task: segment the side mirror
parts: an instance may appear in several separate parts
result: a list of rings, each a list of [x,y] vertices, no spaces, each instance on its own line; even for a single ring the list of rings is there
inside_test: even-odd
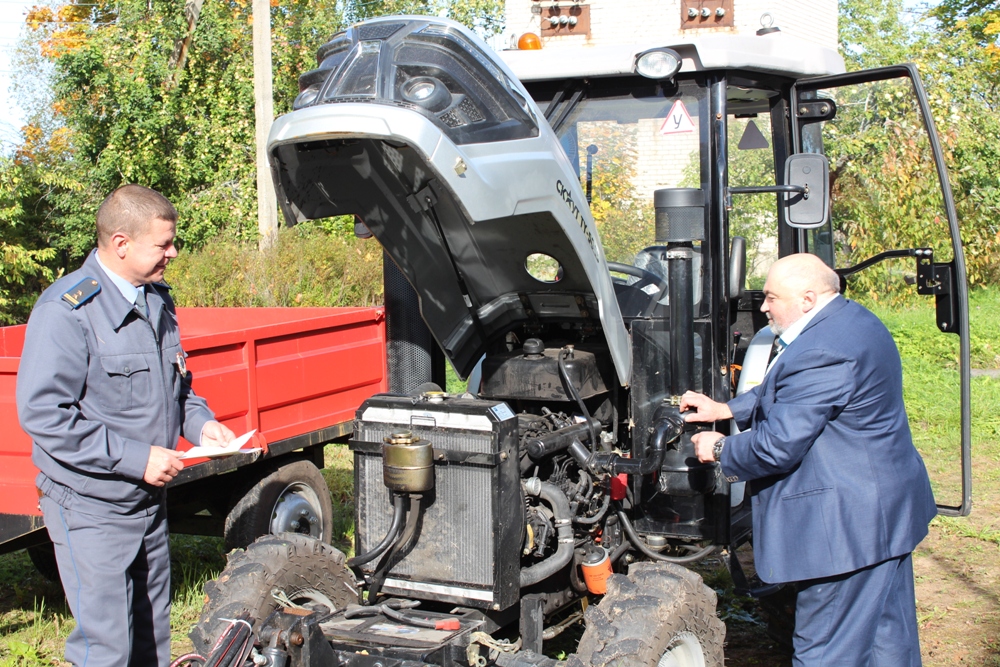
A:
[[[734,236],[731,240],[731,250],[729,262],[728,287],[728,298],[731,300],[737,300],[743,297],[746,277],[746,241],[744,237]]]
[[[784,203],[786,207],[786,221],[789,226],[802,229],[811,229],[821,227],[828,222],[830,193],[829,180],[829,161],[825,155],[811,153],[798,153],[788,157],[785,164],[785,182],[787,186],[793,186],[796,191],[785,195]]]

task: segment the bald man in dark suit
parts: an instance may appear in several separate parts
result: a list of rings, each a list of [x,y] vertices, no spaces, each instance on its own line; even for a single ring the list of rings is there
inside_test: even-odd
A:
[[[913,667],[921,664],[917,630],[911,552],[923,538],[936,509],[924,464],[913,444],[903,403],[901,360],[892,337],[881,321],[865,308],[840,296],[838,275],[814,255],[797,254],[776,261],[768,274],[762,311],[768,315],[781,349],[760,385],[724,404],[690,391],[682,397],[681,408],[694,410],[686,420],[707,423],[734,419],[743,432],[727,436],[709,430],[695,435],[696,454],[702,462],[717,461],[730,481],[748,481],[752,496],[755,564],[759,577],[767,583],[793,583],[798,592],[793,664],[799,667]]]

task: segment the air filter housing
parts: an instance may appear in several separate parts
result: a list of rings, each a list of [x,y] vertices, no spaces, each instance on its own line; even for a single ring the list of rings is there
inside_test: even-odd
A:
[[[703,240],[705,235],[705,196],[703,190],[695,188],[665,188],[654,191],[655,221],[655,233],[657,243],[682,243]]]

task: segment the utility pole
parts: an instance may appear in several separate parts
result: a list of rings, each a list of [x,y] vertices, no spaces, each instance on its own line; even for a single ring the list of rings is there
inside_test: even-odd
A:
[[[253,48],[255,108],[258,221],[260,236],[259,246],[261,250],[270,247],[276,239],[278,227],[276,198],[266,151],[266,143],[273,121],[273,98],[272,75],[270,0],[253,0]]]

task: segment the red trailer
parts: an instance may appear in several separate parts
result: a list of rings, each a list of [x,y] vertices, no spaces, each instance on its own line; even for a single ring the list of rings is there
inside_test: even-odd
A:
[[[253,440],[262,451],[209,460],[191,460],[170,484],[168,497],[171,531],[225,536],[227,547],[244,546],[263,533],[285,531],[306,532],[329,541],[332,530],[332,509],[328,490],[319,469],[323,467],[323,446],[349,437],[356,408],[370,395],[387,390],[384,308],[178,308],[178,318],[195,391],[206,399],[218,418],[238,435],[256,428]],[[31,461],[31,440],[19,427],[15,402],[15,383],[25,332],[25,326],[0,327],[0,505],[0,553],[47,544],[35,486],[36,469]],[[178,448],[187,450],[192,445],[182,439]]]

